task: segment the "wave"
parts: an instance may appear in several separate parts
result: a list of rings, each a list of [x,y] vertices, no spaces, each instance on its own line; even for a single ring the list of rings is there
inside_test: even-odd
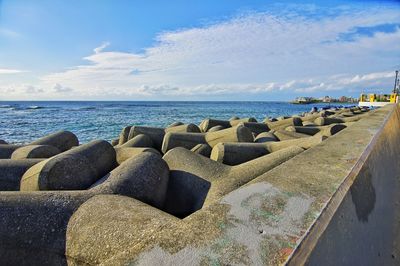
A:
[[[40,106],[29,106],[25,109],[27,109],[30,110],[28,109],[33,110],[39,109],[43,109],[46,107]]]
[[[13,107],[10,105],[0,105],[0,108],[8,109]]]

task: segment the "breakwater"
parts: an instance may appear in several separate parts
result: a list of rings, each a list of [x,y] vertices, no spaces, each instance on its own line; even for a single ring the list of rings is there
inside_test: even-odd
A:
[[[308,113],[303,116],[282,117],[260,121],[253,118],[233,118],[229,120],[205,119],[198,125],[175,123],[166,128],[129,125],[122,129],[119,136],[111,142],[96,140],[78,146],[78,139],[72,132],[58,132],[26,144],[0,144],[0,189],[8,192],[0,192],[0,259],[2,264],[111,264],[137,263],[142,265],[163,264],[198,265],[202,264],[271,264],[304,262],[318,264],[323,262],[323,243],[329,243],[329,229],[337,237],[337,230],[329,228],[336,212],[362,171],[366,161],[371,160],[371,165],[389,164],[384,175],[395,175],[397,168],[386,161],[399,159],[399,151],[391,146],[399,143],[399,108],[393,105],[373,111],[357,108],[331,109]],[[395,204],[399,179],[394,176],[384,186],[393,190],[385,196]],[[361,217],[366,220],[373,210],[360,203]],[[336,202],[327,219],[325,209]],[[361,200],[369,190],[358,189]],[[323,228],[317,228],[322,218],[325,222]],[[373,181],[381,170],[377,165]],[[392,253],[397,251],[398,246],[393,246]]]

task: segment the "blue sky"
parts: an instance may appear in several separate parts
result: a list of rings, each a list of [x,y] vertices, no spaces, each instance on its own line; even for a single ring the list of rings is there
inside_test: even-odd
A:
[[[38,1],[0,0],[0,100],[288,100],[298,96],[344,95],[355,96],[362,92],[389,92],[393,85],[394,70],[400,68],[400,1],[235,1],[231,0],[215,1]]]

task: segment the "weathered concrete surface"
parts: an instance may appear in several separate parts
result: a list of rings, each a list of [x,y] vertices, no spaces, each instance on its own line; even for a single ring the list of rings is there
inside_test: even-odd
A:
[[[131,158],[111,172],[105,181],[92,189],[81,191],[55,191],[25,192],[0,192],[0,265],[65,265],[66,229],[71,216],[80,205],[93,196],[101,194],[118,194],[137,198],[142,201],[133,200],[139,208],[129,215],[140,220],[151,214],[156,210],[143,202],[159,207],[163,205],[169,174],[168,167],[158,154],[144,153],[139,156]],[[103,223],[105,220],[97,220],[108,214],[100,212],[116,204],[112,203],[113,195],[109,205],[103,205],[101,200],[97,202],[101,205],[93,206],[96,215],[90,212],[86,214],[91,216],[97,226],[93,229],[93,224],[85,224],[81,231],[83,239],[89,235],[96,237],[98,233],[106,238],[113,237],[106,233],[110,232],[116,228]],[[116,208],[110,208],[108,213],[110,220],[123,223],[127,214]],[[126,224],[126,228],[138,227],[137,236],[142,235],[144,231],[139,231],[139,225],[145,230],[150,223]],[[97,252],[101,253],[108,250],[107,243],[100,242],[95,238],[90,239],[99,243],[93,247],[101,247]],[[122,201],[126,202],[122,207],[129,206],[129,198],[123,197]],[[131,232],[120,231],[121,235],[132,236]],[[85,235],[84,230],[90,227],[90,233]],[[74,218],[75,222],[80,223],[81,218]],[[135,211],[148,210],[148,214]],[[161,220],[156,216],[156,223]],[[117,230],[123,230],[120,225]],[[83,264],[81,260],[78,264]]]
[[[141,201],[159,208],[162,208],[164,205],[169,177],[169,169],[167,164],[161,157],[160,155],[152,152],[145,152],[138,156],[133,157],[123,163],[99,181],[100,184],[89,190],[98,194],[118,194],[133,197]]]
[[[62,152],[66,151],[70,149],[75,146],[79,145],[78,137],[77,139],[76,135],[69,131],[60,131],[52,134],[50,134],[44,137],[30,143],[29,145],[48,145],[56,147],[56,148]]]
[[[279,141],[277,137],[272,133],[274,132],[264,132],[259,134],[258,134],[254,140],[254,142],[258,143],[262,143],[270,141]]]
[[[246,183],[256,177],[300,153],[304,150],[298,147],[291,147],[272,154],[267,155],[236,166],[227,166],[200,155],[194,153],[182,148],[176,148],[168,152],[163,158],[167,163],[171,170],[166,202],[165,208],[167,212],[179,217],[184,217],[202,208],[203,204],[207,206],[212,202],[238,187]]]
[[[229,193],[217,202],[205,207],[182,220],[181,222],[168,224],[150,236],[142,239],[140,243],[129,248],[103,262],[106,265],[111,265],[133,263],[137,265],[161,264],[180,265],[201,265],[208,264],[231,265],[235,264],[258,265],[273,265],[285,263],[296,247],[302,241],[310,227],[314,225],[327,204],[355,165],[393,107],[389,106],[373,112],[368,116],[316,146],[308,150],[253,180],[241,187]],[[399,129],[397,121],[395,130],[396,134],[394,138],[398,140]],[[393,154],[398,158],[398,148],[392,148]],[[79,257],[81,262],[85,261],[84,255]],[[371,255],[365,251],[360,256]]]
[[[245,162],[276,151],[293,146],[297,146],[304,149],[308,149],[322,142],[326,137],[322,136],[315,136],[309,137],[297,139],[293,139],[282,141],[271,141],[263,143],[220,143],[213,147],[210,157],[213,160],[229,165],[237,165]]]
[[[162,149],[161,149],[164,154],[171,149],[178,147],[183,147],[187,149],[191,149],[198,144],[207,144],[212,147],[221,142],[253,142],[253,137],[252,133],[249,129],[242,125],[237,125],[237,126],[224,129],[213,132],[201,133],[190,133],[172,132],[168,132],[165,136],[162,145]]]
[[[117,165],[116,160],[116,154],[114,148],[106,141],[96,140],[57,155],[39,163],[27,170],[21,180],[20,189],[26,191],[49,190],[77,190],[86,189],[93,183],[113,169]]]
[[[51,157],[60,153],[59,149],[53,146],[47,145],[28,145],[15,150],[11,155],[11,159],[18,159],[39,158],[47,158]]]
[[[0,144],[0,159],[10,159],[13,152],[19,148],[23,147],[23,145],[5,144]]]
[[[400,265],[400,148],[400,109],[398,108],[391,115],[381,130],[376,134],[356,165],[330,200],[325,211],[318,218],[316,224],[312,227],[303,244],[301,244],[290,262],[293,265],[304,262],[308,265]]]
[[[202,155],[206,157],[210,157],[212,149],[208,144],[199,144],[197,145],[190,150],[193,151],[195,153]]]
[[[66,265],[65,252],[65,238],[67,226],[69,219],[76,209],[85,201],[92,196],[89,192],[41,192],[37,193],[27,192],[0,192],[0,265]]]
[[[154,146],[157,150],[161,150],[162,142],[163,144],[164,135],[167,133],[187,132],[194,133],[199,133],[200,131],[199,127],[193,124],[186,124],[188,125],[183,124],[185,125],[181,125],[165,128],[150,127],[140,126],[132,126],[129,133],[128,140],[129,140],[136,136],[140,134],[143,134],[149,137],[152,141]]]
[[[175,217],[132,198],[114,195],[100,195],[92,198],[79,207],[70,220],[68,224],[66,244],[67,248],[66,253],[68,257],[72,258],[69,264],[81,264],[82,262],[93,265],[100,263],[132,246],[133,244],[138,245],[168,224],[176,222],[180,219]]]
[[[9,159],[0,159],[0,191],[18,191],[20,188],[20,182],[23,175],[29,168],[45,159],[25,159],[21,160]]]
[[[132,147],[126,147],[128,148],[122,147],[115,147],[116,155],[116,160],[118,164],[120,164],[130,158],[138,155],[144,152],[152,152],[158,154],[160,153],[156,150],[152,148],[148,148]]]
[[[137,135],[128,141],[123,144],[118,146],[119,147],[125,148],[130,147],[148,147],[150,148],[154,146],[152,141],[151,138],[146,135],[142,134],[138,134],[140,135]]]

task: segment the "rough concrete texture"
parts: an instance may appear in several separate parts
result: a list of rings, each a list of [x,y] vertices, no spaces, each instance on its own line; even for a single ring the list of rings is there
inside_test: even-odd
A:
[[[47,158],[51,157],[60,153],[59,149],[53,146],[47,145],[28,145],[15,150],[11,155],[11,159],[18,159],[39,158]]]
[[[359,115],[354,115],[350,117],[336,117],[338,116],[322,117],[316,118],[314,121],[315,124],[321,126],[328,125],[336,123],[340,123],[353,122],[357,121],[369,114],[368,113],[364,113]]]
[[[128,195],[139,199],[144,202],[160,207],[163,203],[167,187],[169,173],[168,167],[161,157],[152,153],[143,153],[142,155],[132,158],[111,172],[107,179],[93,189],[82,191],[51,191],[29,192],[0,192],[0,265],[65,265],[66,229],[71,216],[80,205],[93,196],[103,193]],[[119,212],[113,208],[112,220],[120,221],[125,214],[121,213],[115,216]],[[112,232],[111,237],[116,235],[113,227],[107,230],[98,232],[106,237],[110,237],[106,232]],[[104,249],[98,250],[99,254],[107,249],[106,243],[99,243]],[[147,206],[140,209],[156,210],[141,202],[139,206]],[[102,222],[93,216],[95,223],[103,225],[107,228]],[[135,212],[130,214],[139,218],[143,214]],[[130,232],[120,232],[126,236],[132,236]],[[90,228],[90,234],[94,235],[94,231]],[[97,206],[97,210],[100,211],[101,206]],[[79,218],[73,220],[79,223]],[[139,225],[133,224],[137,229]],[[144,223],[143,227],[149,224]],[[110,215],[112,210],[108,210]]]
[[[167,186],[169,178],[169,169],[167,164],[161,157],[160,155],[152,152],[145,152],[138,156],[132,157],[124,162],[99,181],[100,184],[90,189],[93,192],[97,194],[117,194],[132,197],[151,205],[159,208],[163,207],[167,190]]]
[[[309,135],[301,133],[284,130],[276,130],[273,134],[281,141],[287,140],[296,139],[307,137],[309,137]]]
[[[255,143],[262,143],[270,141],[279,141],[279,139],[275,136],[273,132],[265,132],[258,134],[254,140]]]
[[[257,135],[261,133],[266,132],[270,130],[268,126],[264,123],[250,122],[241,122],[239,124],[244,126],[249,129],[250,129],[250,131]]]
[[[97,140],[62,153],[39,163],[28,169],[21,179],[20,189],[24,191],[49,190],[79,190],[87,188],[97,180],[102,177],[110,171],[116,166],[116,154],[114,149],[107,141]]]
[[[113,146],[117,146],[119,143],[119,139],[114,139],[111,141],[111,145]]]
[[[310,135],[314,135],[318,133],[319,133],[324,136],[331,136],[337,133],[347,127],[347,125],[342,123],[343,124],[333,124],[325,126],[291,126],[286,128],[287,131],[289,131],[301,133]]]
[[[71,258],[70,264],[80,264],[83,262],[89,264],[99,264],[119,253],[141,243],[163,228],[166,224],[177,222],[179,219],[164,212],[150,206],[138,200],[122,196],[110,195],[98,195],[85,202],[73,215],[68,224],[67,234],[66,253],[67,257]]]
[[[30,143],[29,145],[48,145],[56,147],[61,152],[67,151],[68,150],[75,146],[79,145],[78,137],[77,139],[76,135],[69,131],[60,131],[46,136]]]
[[[23,175],[28,169],[39,162],[43,161],[43,159],[24,159],[20,160],[2,159],[0,162],[0,191],[18,191],[20,188],[20,182]]]
[[[157,150],[161,150],[162,143],[164,138],[165,133],[191,132],[196,133],[200,132],[200,130],[196,125],[192,124],[188,124],[186,125],[182,125],[166,128],[167,129],[161,128],[152,127],[138,126],[133,126],[130,131],[128,139],[131,139],[136,136],[140,134],[143,134],[148,136],[152,141],[154,146]]]
[[[154,146],[152,141],[151,138],[146,135],[142,134],[138,134],[140,135],[137,135],[128,141],[123,144],[118,146],[119,147],[123,148],[132,147],[148,147],[150,148]]]
[[[175,127],[170,127],[165,129],[165,133],[172,132],[186,132],[199,133],[201,132],[199,127],[197,125],[193,124],[182,124],[184,125],[173,126]]]
[[[140,134],[143,134],[147,136],[151,139],[153,143],[155,148],[158,150],[160,150],[165,133],[164,128],[149,127],[141,126],[132,126],[130,130],[128,138],[129,140]]]
[[[86,192],[42,192],[38,193],[28,192],[0,192],[0,265],[66,265],[65,252],[65,238],[68,221],[76,209],[85,201],[92,196],[91,194]]]
[[[303,149],[296,147],[292,147],[275,154],[268,155],[234,167],[221,164],[182,148],[175,148],[167,153],[164,158],[171,170],[166,203],[165,207],[167,212],[171,213],[179,217],[184,217],[200,209],[205,203],[206,205],[232,190],[246,183],[252,179],[278,165],[303,151]]]
[[[124,144],[124,143],[128,141],[129,135],[131,128],[131,126],[128,126],[124,127],[121,131],[121,132],[119,136],[119,143],[117,144],[122,145]]]
[[[156,150],[152,148],[148,148],[132,147],[126,147],[128,148],[122,147],[115,147],[116,155],[116,160],[118,164],[120,164],[130,158],[138,155],[144,152],[152,152],[158,154],[160,153]]]
[[[184,123],[177,121],[178,122],[174,122],[167,126],[167,128],[173,127],[181,125],[185,124]]]
[[[293,118],[288,118],[286,119],[274,122],[266,122],[269,128],[275,130],[284,129],[289,126],[300,126],[302,125],[302,121],[301,118],[297,117],[291,117]]]
[[[126,264],[133,263],[137,265],[161,264],[180,265],[202,265],[207,264],[230,265],[241,264],[250,265],[270,265],[283,264],[302,240],[323,210],[347,175],[351,170],[373,137],[379,130],[391,107],[385,107],[373,112],[369,116],[318,145],[282,164],[226,195],[219,201],[201,209],[177,223],[168,224],[147,238],[142,240],[140,245],[134,245],[105,261],[104,265]],[[370,255],[367,251],[359,256]]]
[[[221,163],[229,165],[237,165],[245,162],[276,151],[292,146],[296,146],[300,147],[304,149],[308,149],[322,142],[326,137],[322,136],[314,136],[310,137],[289,140],[272,142],[274,141],[262,143],[224,143],[222,142],[213,147],[210,158]]]
[[[191,149],[191,151],[197,154],[198,154],[202,155],[206,157],[210,157],[212,149],[208,144],[199,144],[197,145]]]
[[[5,144],[0,144],[0,159],[10,159],[13,152],[19,148],[23,147],[23,145]]]
[[[187,149],[191,149],[198,144],[207,144],[212,147],[218,143],[223,141],[236,142],[253,142],[253,136],[250,130],[242,125],[237,126],[213,132],[201,133],[178,133],[170,132],[165,135],[164,140],[162,146],[162,152],[165,153],[171,149],[177,147],[183,147]]]
[[[221,126],[225,128],[236,126],[242,122],[256,122],[258,121],[254,118],[244,118],[240,119],[236,119],[227,121],[226,120],[206,119],[201,122],[199,126],[201,132],[207,132],[213,127],[217,126]]]
[[[218,131],[226,128],[220,125],[216,125],[218,126],[215,126],[207,130],[209,131],[206,132],[213,132]]]

